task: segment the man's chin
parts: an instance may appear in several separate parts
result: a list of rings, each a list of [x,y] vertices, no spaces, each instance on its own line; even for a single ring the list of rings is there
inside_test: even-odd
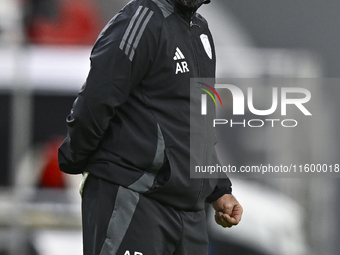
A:
[[[187,7],[196,8],[200,6],[204,1],[205,3],[205,0],[178,0],[176,1],[183,5]]]

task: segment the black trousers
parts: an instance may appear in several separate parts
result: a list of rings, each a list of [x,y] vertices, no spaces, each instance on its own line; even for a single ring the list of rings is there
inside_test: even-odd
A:
[[[200,255],[208,255],[208,241],[205,211],[179,211],[169,206],[160,204],[156,201],[136,192],[95,177],[92,175],[88,175],[83,192],[82,205],[83,229],[83,239],[84,255]]]

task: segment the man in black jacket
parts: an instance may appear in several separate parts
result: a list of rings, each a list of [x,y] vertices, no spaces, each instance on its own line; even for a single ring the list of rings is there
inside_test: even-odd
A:
[[[70,174],[83,174],[87,177],[82,196],[84,255],[109,255],[120,254],[124,255],[207,254],[208,241],[205,223],[204,202],[211,203],[216,212],[215,217],[216,222],[224,227],[230,227],[239,223],[242,213],[242,207],[231,193],[231,183],[228,178],[222,179],[210,178],[204,179],[190,178],[190,82],[190,78],[215,77],[215,52],[211,35],[206,22],[196,11],[207,0],[135,0],[130,2],[108,23],[99,36],[91,52],[91,69],[84,85],[79,94],[67,119],[68,135],[59,150],[59,165],[61,170]],[[204,154],[198,159],[215,166],[218,162],[214,146],[216,137],[210,132],[202,132],[206,136],[200,136],[204,144]]]

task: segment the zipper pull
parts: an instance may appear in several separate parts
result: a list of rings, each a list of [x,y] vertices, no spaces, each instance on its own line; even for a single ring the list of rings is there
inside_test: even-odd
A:
[[[195,27],[193,26],[200,27],[198,24],[194,24],[191,19],[190,23],[190,27]]]

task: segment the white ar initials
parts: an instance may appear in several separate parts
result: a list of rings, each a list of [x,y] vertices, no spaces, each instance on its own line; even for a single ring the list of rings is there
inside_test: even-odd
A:
[[[132,254],[135,255],[142,255],[144,254],[140,252],[136,252],[136,251]],[[123,254],[126,255],[131,255],[129,251],[130,250],[125,250],[127,251]]]
[[[185,73],[191,71],[188,69],[188,65],[186,61],[184,61],[180,63],[176,63],[176,74],[180,73],[178,72],[182,73]]]

